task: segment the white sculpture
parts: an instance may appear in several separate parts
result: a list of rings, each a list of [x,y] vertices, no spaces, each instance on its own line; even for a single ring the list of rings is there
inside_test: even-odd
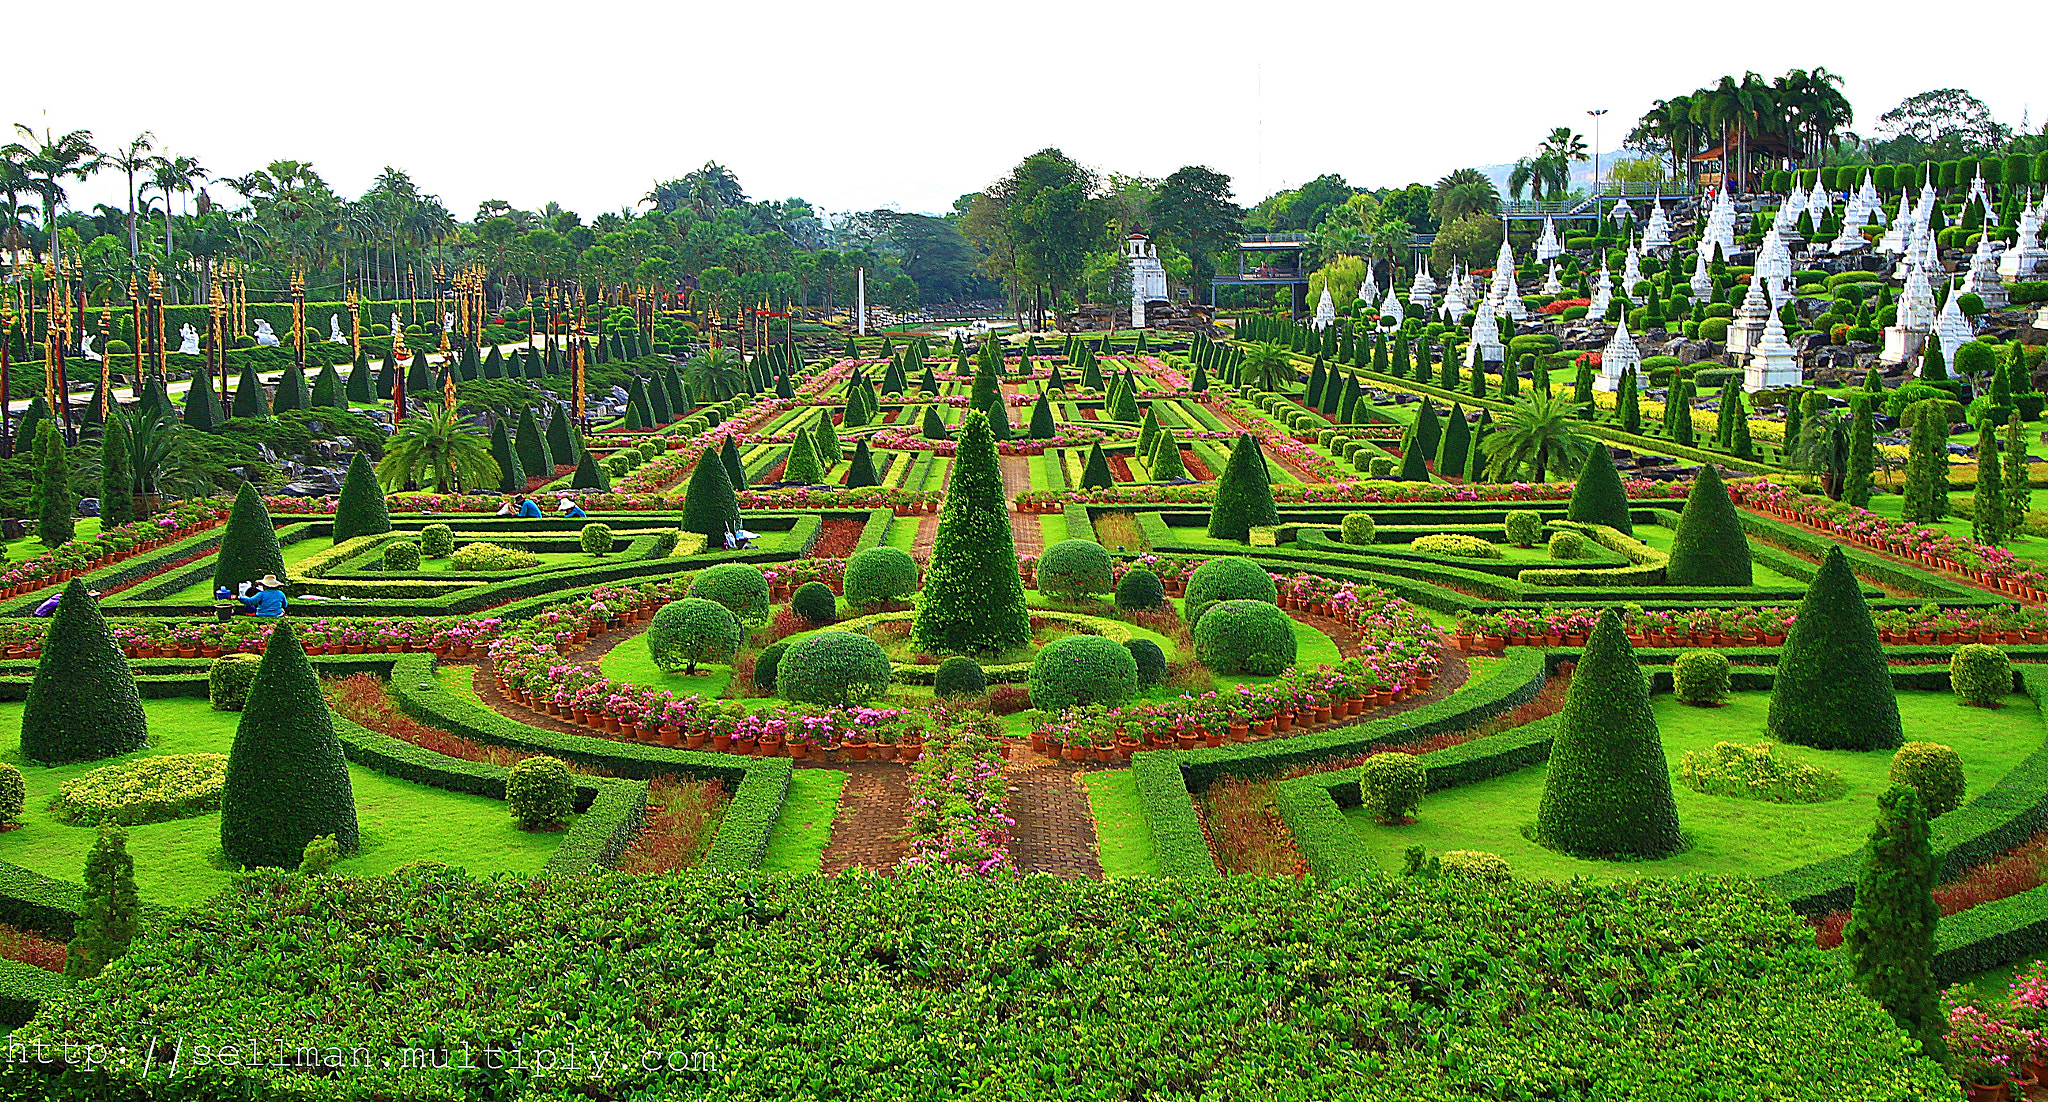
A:
[[[1434,302],[1436,286],[1428,265],[1428,261],[1425,256],[1419,263],[1410,288],[1410,304],[1425,312],[1429,310]]]
[[[1669,223],[1661,201],[1653,202],[1650,216],[1644,232],[1643,246],[1646,251],[1655,251],[1657,255],[1663,255],[1663,251],[1672,245]]]
[[[1328,328],[1335,320],[1335,309],[1332,295],[1326,280],[1310,326],[1319,332]],[[1143,305],[1134,292],[1133,307],[1134,326],[1137,312],[1143,309]]]
[[[1981,235],[1970,262],[1963,290],[1978,295],[1987,308],[1997,309],[2005,307],[2009,300],[2008,292],[1998,271],[1998,254],[1992,243],[1992,234],[1987,232]]]
[[[2037,208],[2030,196],[2017,221],[2015,242],[1999,257],[1998,274],[2005,280],[2030,279],[2037,266],[2048,257],[2048,251],[2041,248],[2039,240],[2044,211],[2048,211],[2048,198],[2044,198],[2043,205]]]
[[[1364,277],[1359,287],[1357,298],[1359,302],[1365,303],[1369,305],[1375,302],[1378,296],[1378,291],[1373,272],[1373,264],[1368,260]]]
[[[1604,320],[1612,301],[1613,281],[1603,258],[1592,288],[1592,292],[1587,317],[1594,322]]]
[[[1156,247],[1144,235],[1134,233],[1127,238],[1125,255],[1130,268],[1131,288],[1131,327],[1142,328],[1148,326],[1147,303],[1167,300],[1167,279],[1163,266],[1157,256]]]
[[[1798,355],[1788,343],[1778,311],[1767,310],[1767,318],[1761,341],[1745,365],[1744,391],[1752,392],[1764,389],[1800,385],[1804,379]]]
[[[347,338],[342,334],[338,314],[330,314],[330,343],[348,343]]]
[[[103,358],[100,353],[94,351],[92,347],[93,334],[81,330],[80,339],[80,351],[84,359],[88,361],[101,361]]]
[[[442,324],[443,333],[453,333],[455,325],[455,316],[452,312],[444,313]]]
[[[256,327],[254,337],[259,346],[277,346],[281,342],[267,320],[258,318],[255,323]]]
[[[1505,360],[1505,348],[1500,340],[1498,323],[1492,299],[1482,298],[1477,308],[1471,333],[1472,337],[1467,363],[1477,368],[1486,363],[1500,363]]]
[[[1535,246],[1535,256],[1538,261],[1548,261],[1562,254],[1564,250],[1560,242],[1554,220],[1546,214],[1541,235]]]
[[[181,355],[200,355],[199,340],[199,334],[191,324],[187,323],[180,326],[181,344],[177,351]]]
[[[1551,261],[1547,267],[1546,279],[1541,287],[1541,293],[1556,297],[1562,294],[1563,288],[1555,262]]]
[[[394,310],[390,316],[390,333],[395,336],[402,332],[398,313]]]
[[[1615,331],[1602,351],[1600,368],[1594,379],[1595,390],[1611,392],[1616,391],[1624,374],[1631,370],[1640,371],[1641,355],[1623,320],[1617,324]]]
[[[1631,302],[1638,305],[1643,304],[1643,300],[1636,297],[1636,286],[1642,279],[1640,267],[1640,255],[1637,247],[1632,241],[1625,257],[1620,284],[1620,289],[1623,296]]]
[[[1881,364],[1916,364],[1927,336],[1935,324],[1934,296],[1926,270],[1914,264],[1907,274],[1904,289],[1899,299],[1896,323],[1884,329],[1885,346],[1878,359]]]
[[[1387,290],[1384,299],[1379,306],[1378,311],[1381,317],[1391,319],[1397,323],[1405,319],[1405,310],[1391,285]]]
[[[1960,292],[1952,286],[1935,325],[1935,332],[1940,337],[1942,350],[1946,361],[1952,365],[1957,351],[1962,345],[1974,340],[1974,327],[1970,319],[1962,311],[1959,304]]]
[[[1704,301],[1710,299],[1713,293],[1713,278],[1709,268],[1708,254],[1705,250],[1709,245],[1696,254],[1695,268],[1688,285],[1695,299]]]
[[[1753,274],[1742,303],[1729,330],[1727,341],[1728,351],[1733,355],[1745,355],[1757,348],[1767,327],[1767,316],[1771,313],[1769,300],[1766,294],[1766,280]]]

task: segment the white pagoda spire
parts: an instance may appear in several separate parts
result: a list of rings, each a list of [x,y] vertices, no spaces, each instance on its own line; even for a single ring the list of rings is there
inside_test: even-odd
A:
[[[1385,296],[1378,309],[1381,317],[1393,319],[1397,323],[1404,320],[1405,312],[1391,285],[1387,290]]]
[[[1661,201],[1653,200],[1650,215],[1644,232],[1643,245],[1645,250],[1660,250],[1670,247],[1672,243],[1669,231],[1669,224]]]
[[[1373,303],[1377,297],[1378,292],[1373,273],[1373,265],[1371,261],[1367,261],[1365,274],[1357,292],[1357,301],[1369,304]]]
[[[1952,364],[1957,349],[1974,339],[1974,328],[1970,320],[1962,311],[1959,304],[1960,293],[1952,287],[1945,303],[1936,321],[1935,332],[1939,335],[1945,360]]]
[[[1313,319],[1310,324],[1313,329],[1321,331],[1326,329],[1335,322],[1336,313],[1332,294],[1326,279]]]
[[[1565,252],[1559,239],[1553,217],[1545,215],[1542,233],[1535,245],[1535,257],[1539,262],[1551,260]]]
[[[1491,300],[1482,297],[1475,313],[1471,333],[1471,348],[1467,361],[1468,365],[1478,362],[1497,363],[1505,360],[1505,348],[1500,340],[1498,318]]]
[[[1619,198],[1611,209],[1609,217],[1617,223],[1624,223],[1633,219],[1633,209],[1625,198]]]
[[[1751,353],[1761,341],[1771,309],[1766,289],[1767,281],[1759,275],[1752,274],[1750,282],[1728,333],[1728,352],[1738,356]]]
[[[1414,278],[1411,283],[1409,300],[1411,305],[1426,312],[1433,306],[1436,287],[1435,281],[1429,271],[1428,261],[1425,256],[1418,265]]]
[[[1767,315],[1761,339],[1745,366],[1744,391],[1751,392],[1766,389],[1800,385],[1804,380],[1798,355],[1789,344],[1777,309],[1766,309]]]
[[[1558,296],[1562,294],[1563,287],[1559,277],[1556,262],[1553,260],[1548,263],[1546,279],[1542,285],[1542,293],[1551,296]]]
[[[1642,300],[1636,298],[1636,284],[1641,281],[1640,259],[1639,250],[1632,241],[1627,252],[1621,277],[1620,291],[1629,301],[1640,305]]]
[[[1604,257],[1592,286],[1587,318],[1595,323],[1604,319],[1612,300],[1613,282],[1605,262]]]
[[[1997,267],[1998,255],[1992,244],[1992,233],[1981,234],[1969,265],[1968,274],[1963,287],[1964,292],[1977,294],[1987,308],[1998,309],[2008,304],[2009,296]]]
[[[1621,320],[1601,352],[1601,363],[1594,380],[1595,389],[1612,392],[1618,389],[1622,377],[1630,370],[1640,371],[1642,358],[1639,349],[1629,332],[1625,320]]]
[[[1928,273],[1916,264],[1910,270],[1904,282],[1904,287],[1898,302],[1896,328],[1925,332],[1930,331],[1935,324],[1935,308],[1934,295]]]

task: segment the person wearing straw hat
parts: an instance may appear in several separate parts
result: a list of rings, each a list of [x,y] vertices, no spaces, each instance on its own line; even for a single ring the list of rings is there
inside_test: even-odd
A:
[[[237,599],[249,614],[260,617],[278,617],[284,615],[287,604],[283,583],[274,575],[266,575],[251,587],[246,582],[244,591]]]

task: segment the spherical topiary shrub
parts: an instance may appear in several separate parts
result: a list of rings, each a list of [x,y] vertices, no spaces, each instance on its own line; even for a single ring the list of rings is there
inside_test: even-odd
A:
[[[918,566],[909,553],[899,548],[884,546],[865,549],[854,554],[848,561],[844,572],[843,591],[850,604],[864,611],[893,602],[907,600],[918,589]]]
[[[451,527],[446,524],[436,523],[425,526],[421,531],[419,544],[422,556],[429,559],[445,558],[452,554],[454,547],[454,538]]]
[[[1136,692],[1138,676],[1135,659],[1123,645],[1096,635],[1074,635],[1057,639],[1042,649],[1033,663],[1028,679],[1028,691],[1033,706],[1051,713],[1075,706],[1091,704],[1116,705]]]
[[[1410,549],[1418,553],[1473,559],[1504,559],[1504,552],[1490,541],[1466,534],[1450,533],[1434,533],[1417,538],[1411,542]]]
[[[666,672],[683,671],[694,676],[698,662],[727,662],[736,654],[744,639],[744,630],[736,616],[724,605],[703,598],[683,598],[664,605],[655,615],[646,634],[649,655],[657,667]]]
[[[1390,752],[1372,755],[1361,767],[1359,785],[1363,808],[1378,821],[1388,823],[1403,823],[1419,804],[1426,790],[1426,771],[1417,756]]]
[[[2012,691],[2012,674],[2010,660],[2000,648],[1984,644],[1967,644],[1958,648],[1952,657],[1950,665],[1950,679],[1955,694],[1965,705],[1981,707],[1996,707],[2004,696]]]
[[[222,655],[210,664],[208,676],[208,697],[213,711],[241,711],[247,700],[249,689],[261,660],[261,655],[242,653]]]
[[[767,620],[769,613],[769,585],[761,571],[753,566],[741,563],[726,563],[710,567],[696,576],[689,591],[690,596],[715,601],[732,611],[742,623],[757,623]]]
[[[1567,530],[1560,530],[1553,533],[1548,544],[1549,558],[1553,560],[1575,560],[1585,557],[1585,539],[1581,533]]]
[[[1374,544],[1376,535],[1376,525],[1371,515],[1363,512],[1346,513],[1342,520],[1341,540],[1346,544],[1364,546]]]
[[[1260,676],[1280,673],[1295,663],[1296,643],[1292,621],[1275,605],[1259,600],[1229,600],[1212,605],[1192,632],[1197,656],[1204,666],[1218,673],[1247,673]]]
[[[1037,589],[1048,597],[1070,600],[1108,592],[1114,587],[1113,563],[1106,549],[1094,541],[1070,539],[1052,545],[1040,556],[1036,569]]]
[[[871,699],[886,691],[891,675],[890,661],[878,643],[868,637],[843,630],[825,630],[793,640],[778,662],[776,677],[777,693],[791,701],[845,707]]]
[[[382,554],[382,566],[387,571],[410,571],[418,568],[421,561],[421,544],[408,540],[398,540],[385,545]]]
[[[9,763],[0,763],[0,824],[12,823],[17,821],[25,808],[25,780],[19,768]]]
[[[1682,652],[1673,663],[1674,696],[1679,702],[1695,706],[1710,707],[1721,706],[1730,691],[1731,673],[1729,659],[1717,651],[1700,649]]]
[[[966,656],[952,656],[942,662],[935,676],[934,686],[936,695],[941,698],[980,696],[988,690],[985,672],[979,664]]]
[[[779,641],[764,648],[756,658],[752,678],[756,687],[764,691],[772,692],[776,686],[779,670],[780,659],[790,645],[785,641]]]
[[[808,623],[820,625],[834,623],[837,619],[837,596],[824,582],[810,581],[799,587],[792,596],[792,609]]]
[[[1966,791],[1966,782],[1959,753],[1947,745],[1923,741],[1910,741],[1903,744],[1893,757],[1888,777],[1892,783],[1908,785],[1917,790],[1923,807],[1930,818],[1961,807]]]
[[[1249,559],[1240,557],[1221,557],[1206,561],[1191,574],[1186,587],[1186,620],[1191,625],[1197,625],[1210,607],[1219,602],[1233,600],[1255,600],[1277,605],[1278,595],[1277,585],[1261,566]]]
[[[1512,878],[1511,868],[1506,859],[1497,854],[1486,851],[1468,850],[1448,850],[1439,855],[1439,872],[1445,876],[1457,876],[1490,883],[1506,882]]]
[[[1116,604],[1119,609],[1130,610],[1158,609],[1164,603],[1164,587],[1158,575],[1147,567],[1132,567],[1118,584],[1116,592]]]
[[[601,523],[587,524],[581,531],[580,542],[585,553],[597,556],[609,554],[615,542],[615,535],[609,525]]]
[[[574,811],[574,785],[565,763],[558,759],[542,755],[523,759],[513,764],[506,774],[506,799],[514,816],[521,825],[529,830],[565,820]]]
[[[1168,666],[1164,653],[1156,643],[1145,639],[1132,639],[1124,645],[1130,651],[1136,664],[1140,687],[1155,685],[1164,679]]]
[[[1514,510],[1507,513],[1505,523],[1505,534],[1510,543],[1523,548],[1533,547],[1541,538],[1543,524],[1540,516],[1537,512],[1522,510]]]

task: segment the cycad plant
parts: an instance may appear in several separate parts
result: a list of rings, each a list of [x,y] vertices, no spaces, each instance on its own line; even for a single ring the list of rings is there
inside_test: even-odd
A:
[[[486,489],[498,479],[500,471],[486,438],[457,419],[454,411],[436,404],[425,414],[406,418],[390,439],[376,469],[379,483],[389,492],[402,491],[409,483],[428,486],[441,493]]]
[[[1532,481],[1542,482],[1552,469],[1564,475],[1575,472],[1589,449],[1586,438],[1580,433],[1582,404],[1562,396],[1539,391],[1519,396],[1514,405],[1491,426],[1482,447],[1490,470],[1498,473],[1499,479],[1507,479],[1526,465],[1532,468]]]

